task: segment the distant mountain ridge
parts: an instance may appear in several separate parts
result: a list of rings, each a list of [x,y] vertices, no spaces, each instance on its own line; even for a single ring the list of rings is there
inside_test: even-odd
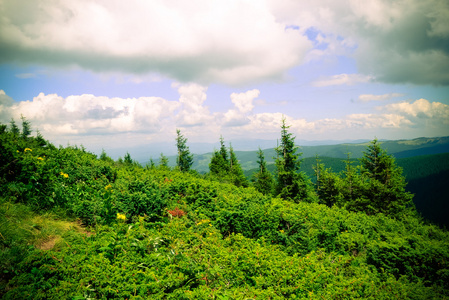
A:
[[[431,137],[433,138],[422,137],[409,140],[389,140],[381,141],[381,145],[389,154],[393,154],[397,158],[403,158],[410,157],[443,153],[449,152],[449,136],[445,137]],[[346,143],[330,145],[299,146],[299,151],[302,152],[302,158],[314,157],[317,155],[320,157],[328,157],[346,159],[349,152],[351,158],[361,158],[370,141],[355,143]],[[257,149],[250,151],[235,151],[236,155],[239,160],[243,170],[249,170],[257,168]],[[212,154],[211,152],[203,154],[195,154],[193,168],[199,172],[209,172],[208,168]],[[274,148],[263,149],[266,160],[268,164],[274,163],[276,155]],[[175,165],[176,156],[169,157],[172,165]]]

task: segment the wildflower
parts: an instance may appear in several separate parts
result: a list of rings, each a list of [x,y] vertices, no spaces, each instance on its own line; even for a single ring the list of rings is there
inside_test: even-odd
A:
[[[28,148],[26,148],[25,147],[24,152],[31,151],[32,153],[32,149]]]
[[[37,157],[37,159],[42,161],[45,160],[41,157]]]
[[[186,215],[186,212],[176,207],[174,210],[168,210],[169,215],[172,217],[178,217],[178,218],[183,216]]]
[[[60,172],[60,175],[66,178],[70,177],[69,176],[69,175],[63,172]]]
[[[279,232],[284,233],[284,230],[279,230]]]
[[[111,189],[112,187],[111,183],[110,185],[109,183],[106,187],[105,185],[105,190]]]
[[[117,219],[120,220],[126,221],[126,215],[124,214],[117,213]]]
[[[196,224],[198,226],[202,224],[204,224],[210,222],[210,220],[206,219],[204,220],[202,220]]]

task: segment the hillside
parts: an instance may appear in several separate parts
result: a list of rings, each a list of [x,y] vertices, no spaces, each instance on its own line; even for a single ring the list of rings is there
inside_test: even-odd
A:
[[[447,196],[449,193],[449,153],[443,153],[441,154],[427,155],[403,158],[399,158],[395,161],[403,170],[403,174],[408,182],[407,189],[414,194],[414,202],[418,211],[427,219],[441,226],[445,226],[449,229],[449,220],[446,213],[449,212],[449,203]],[[340,158],[324,157],[319,157],[320,161],[327,167],[338,173],[345,169],[345,160]],[[301,170],[315,182],[314,167],[316,165],[316,158],[309,157],[304,159],[301,166]],[[258,170],[258,168],[244,171],[245,176],[251,179]],[[275,172],[275,165],[271,163],[267,168],[274,174]],[[357,165],[359,159],[350,159]]]
[[[371,215],[304,201],[294,202],[257,193],[254,188],[240,188],[193,173],[185,173],[163,167],[145,168],[131,161],[116,162],[105,154],[98,158],[81,147],[56,147],[39,137],[21,137],[4,129],[0,136],[0,233],[1,295],[3,299],[106,299],[116,298],[139,299],[286,299],[320,299],[324,298],[345,299],[363,298],[390,299],[444,299],[449,297],[449,232],[425,223],[411,211],[403,211],[399,218],[381,214]]]
[[[397,158],[402,158],[425,155],[444,153],[449,153],[449,137],[438,137],[436,138],[420,138],[409,140],[381,141],[382,147]],[[367,141],[362,143],[351,143],[327,145],[307,146],[299,146],[303,158],[315,157],[317,155],[321,157],[326,157],[346,159],[349,152],[352,158],[358,158],[362,157],[368,143]],[[256,156],[257,158],[256,150],[252,151],[235,151],[243,170],[249,170],[257,168]],[[193,168],[201,173],[209,171],[209,165],[212,153],[206,153],[204,154],[195,154]],[[264,153],[268,164],[273,163],[276,156],[274,149],[275,143],[273,148],[264,149]],[[169,157],[172,166],[174,166],[176,161],[175,156]]]

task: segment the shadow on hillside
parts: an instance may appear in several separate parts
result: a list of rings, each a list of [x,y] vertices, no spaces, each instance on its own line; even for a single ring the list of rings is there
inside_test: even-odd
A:
[[[443,227],[449,228],[449,220],[448,216],[449,210],[449,198],[447,192],[449,185],[449,170],[445,170],[425,177],[414,179],[409,181],[407,188],[409,191],[415,194],[414,200],[417,210],[421,213],[423,217]]]

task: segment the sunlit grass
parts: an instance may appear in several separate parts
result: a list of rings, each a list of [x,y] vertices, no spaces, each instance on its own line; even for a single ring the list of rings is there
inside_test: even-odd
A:
[[[58,245],[63,242],[61,237],[66,231],[74,230],[79,232],[84,230],[80,224],[74,220],[60,218],[54,213],[48,212],[41,214],[37,214],[28,207],[19,203],[12,203],[0,198],[0,267],[3,271],[0,275],[0,289],[4,289],[9,279],[15,272],[18,264],[31,251],[38,249],[44,250],[57,249]]]
[[[65,220],[50,212],[39,215],[35,214],[30,208],[22,204],[7,202],[1,202],[0,207],[0,238],[6,247],[18,244],[38,247],[50,239],[53,239],[59,237],[65,232],[71,230],[81,231],[82,229],[79,223],[72,220]]]

